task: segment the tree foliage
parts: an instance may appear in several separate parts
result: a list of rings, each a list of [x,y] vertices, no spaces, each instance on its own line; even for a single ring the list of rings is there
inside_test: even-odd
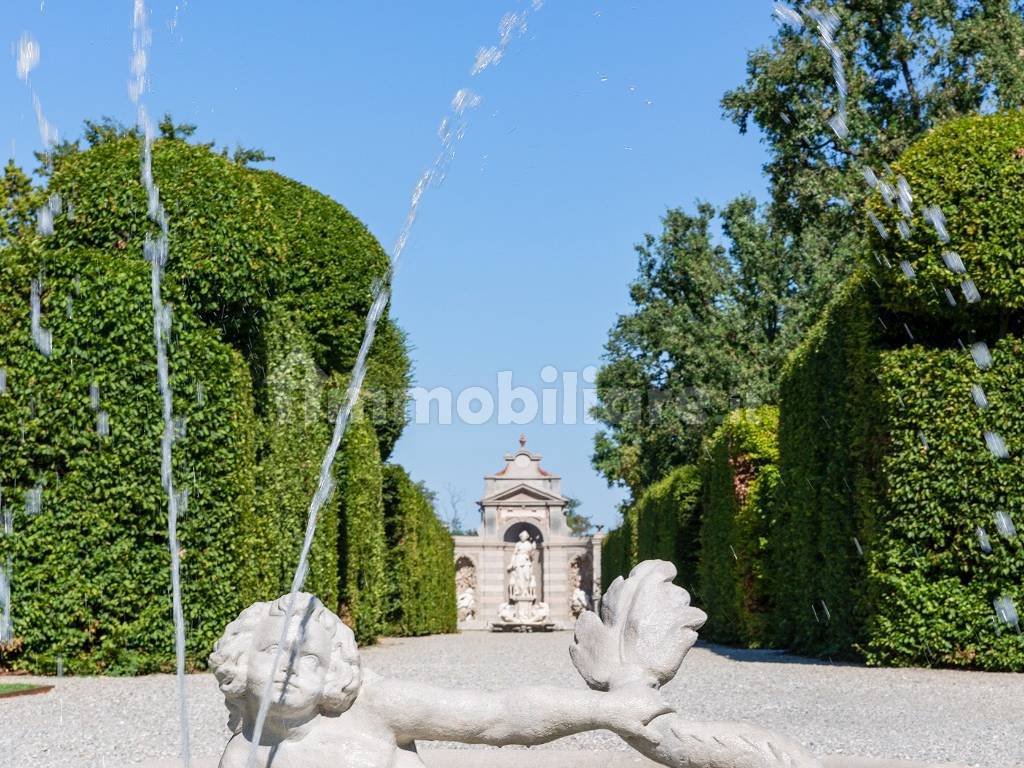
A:
[[[630,288],[635,310],[615,322],[606,347],[606,363],[598,377],[599,404],[595,415],[607,425],[595,440],[594,464],[610,483],[628,486],[635,497],[674,466],[693,462],[701,440],[733,405],[753,406],[776,401],[778,367],[870,246],[861,211],[869,192],[861,173],[868,166],[881,174],[905,149],[941,121],[975,112],[1024,107],[1024,71],[1019,54],[1024,47],[1024,20],[1020,4],[1009,0],[825,0],[812,7],[836,13],[841,22],[835,40],[845,60],[849,135],[841,141],[829,125],[839,102],[831,57],[821,44],[814,24],[781,27],[769,45],[748,54],[746,81],[722,97],[724,114],[744,133],[756,127],[768,151],[769,198],[759,211],[750,199],[740,198],[722,208],[724,246],[715,243],[710,227],[714,212],[700,204],[693,216],[677,209],[668,212],[661,236],[648,235],[639,247],[638,278]],[[796,3],[801,12],[813,4]]]

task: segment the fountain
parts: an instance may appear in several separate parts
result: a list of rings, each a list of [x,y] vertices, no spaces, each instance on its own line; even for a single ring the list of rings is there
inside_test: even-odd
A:
[[[226,628],[209,661],[225,699],[231,735],[220,761],[221,768],[240,768],[253,758],[256,768],[299,766],[306,768],[414,768],[422,765],[416,740],[438,740],[497,746],[513,744],[534,745],[593,729],[610,729],[647,758],[671,768],[819,768],[821,763],[798,744],[776,734],[742,723],[693,722],[674,712],[658,690],[674,678],[707,616],[690,605],[688,592],[672,583],[677,571],[669,561],[645,561],[611,585],[604,598],[601,618],[589,610],[581,614],[570,650],[571,659],[591,690],[522,686],[502,691],[450,690],[431,685],[383,678],[363,668],[352,631],[315,597],[304,592],[251,606]],[[521,539],[521,566],[529,557],[530,541]],[[515,605],[534,605],[524,593]],[[536,765],[536,753],[530,753],[525,764]],[[528,580],[524,566],[518,576]]]

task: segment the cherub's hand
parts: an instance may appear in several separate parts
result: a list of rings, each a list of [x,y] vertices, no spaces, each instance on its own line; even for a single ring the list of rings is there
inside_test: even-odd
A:
[[[608,726],[622,737],[638,738],[654,746],[660,743],[663,734],[648,725],[657,717],[674,711],[658,690],[641,684],[633,684],[616,689],[603,695],[610,700],[612,719]]]

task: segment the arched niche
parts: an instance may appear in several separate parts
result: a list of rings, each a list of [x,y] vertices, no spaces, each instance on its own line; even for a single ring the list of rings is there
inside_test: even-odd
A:
[[[526,531],[529,535],[531,540],[540,548],[543,543],[543,535],[540,529],[532,523],[526,522],[517,522],[512,524],[504,531],[503,540],[506,544],[515,544],[519,539],[521,532]]]

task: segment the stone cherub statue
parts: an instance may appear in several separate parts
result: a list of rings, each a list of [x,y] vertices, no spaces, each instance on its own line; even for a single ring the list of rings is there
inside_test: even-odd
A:
[[[209,660],[226,700],[232,736],[221,759],[220,768],[245,768],[250,754],[259,701],[268,676],[273,676],[273,697],[257,752],[259,768],[412,768],[423,765],[416,752],[415,740],[443,740],[496,745],[540,743],[591,729],[608,728],[622,736],[646,740],[658,737],[645,729],[649,721],[671,710],[656,692],[643,685],[626,686],[612,694],[544,687],[524,687],[502,692],[445,689],[428,684],[385,679],[361,667],[353,632],[313,596],[300,592],[279,668],[272,669],[286,616],[288,597],[251,606],[229,625]]]
[[[209,660],[228,707],[231,736],[220,762],[221,768],[245,768],[251,753],[259,701],[269,676],[273,696],[256,755],[258,768],[415,768],[422,765],[414,743],[419,739],[496,745],[541,743],[589,729],[611,729],[644,755],[670,768],[821,768],[820,763],[798,745],[763,730],[743,724],[690,722],[677,715],[657,690],[674,677],[707,616],[689,605],[689,594],[671,583],[676,570],[669,562],[647,561],[634,568],[628,579],[616,579],[605,596],[601,619],[589,611],[582,613],[569,654],[592,691],[545,687],[523,687],[501,692],[444,689],[427,684],[385,679],[361,667],[352,631],[313,596],[300,593],[292,618],[287,617],[288,597],[251,606],[227,627]],[[279,667],[273,668],[282,635],[286,638]]]

